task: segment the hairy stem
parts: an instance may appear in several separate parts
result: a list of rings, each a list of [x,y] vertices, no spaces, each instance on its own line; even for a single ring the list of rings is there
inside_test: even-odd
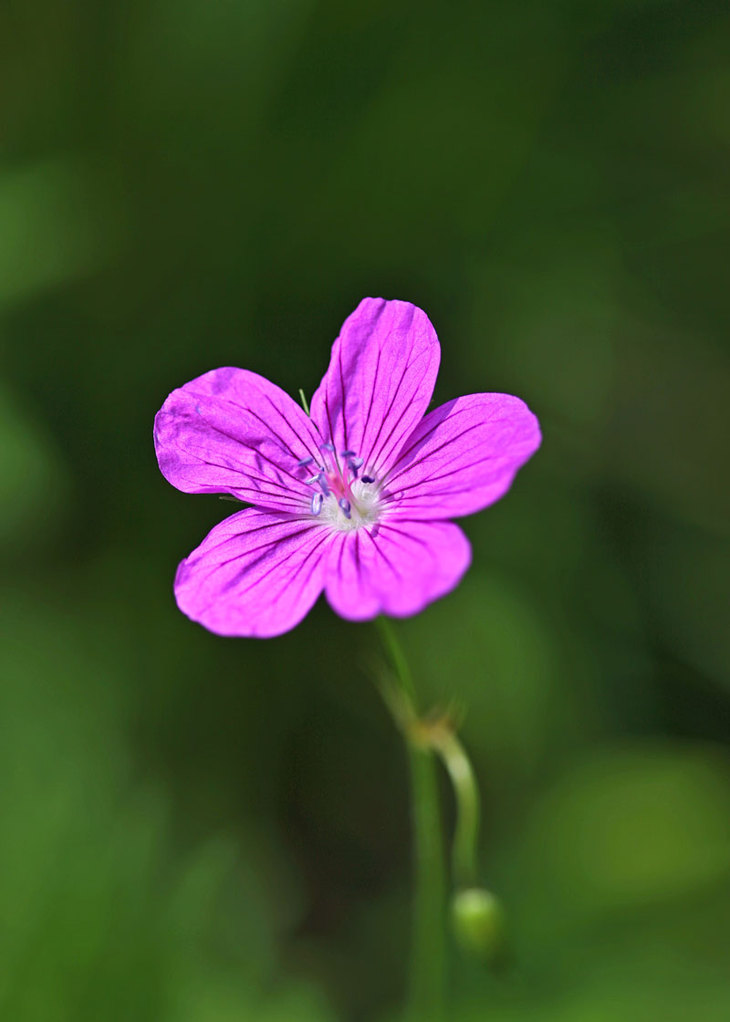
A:
[[[453,874],[458,887],[469,887],[477,882],[477,856],[480,813],[479,793],[473,769],[462,744],[452,730],[445,730],[434,738],[433,745],[440,756],[452,782],[457,808],[456,825],[453,842]]]
[[[441,822],[436,769],[436,759],[431,748],[415,739],[414,732],[403,726],[405,716],[414,717],[417,712],[413,679],[401,646],[390,622],[381,616],[377,621],[383,642],[389,654],[399,688],[397,692],[383,691],[386,702],[405,738],[410,768],[412,831],[413,835],[414,895],[407,1018],[412,1022],[442,1022],[444,1015],[446,969],[446,928],[445,907],[446,887]]]

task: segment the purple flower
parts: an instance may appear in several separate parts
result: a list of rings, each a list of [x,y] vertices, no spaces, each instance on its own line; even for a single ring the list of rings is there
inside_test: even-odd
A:
[[[455,587],[470,564],[470,545],[460,528],[446,519],[477,512],[505,495],[519,467],[536,451],[541,439],[537,419],[519,398],[502,394],[475,394],[457,398],[426,414],[438,370],[441,347],[426,313],[408,302],[366,298],[350,316],[334,344],[329,367],[312,400],[310,418],[291,397],[263,377],[244,369],[222,368],[208,372],[171,393],[155,420],[155,444],[161,472],[176,488],[189,493],[227,493],[250,505],[220,523],[178,568],[174,590],[179,607],[187,616],[220,635],[268,637],[284,633],[303,620],[323,589],[332,608],[347,620],[366,620],[382,613],[398,617],[414,614]]]

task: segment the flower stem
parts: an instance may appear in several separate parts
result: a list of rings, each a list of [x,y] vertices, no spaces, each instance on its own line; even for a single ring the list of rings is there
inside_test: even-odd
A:
[[[439,1022],[444,1016],[446,961],[445,879],[441,835],[441,819],[434,757],[428,749],[420,748],[409,742],[408,747],[412,797],[413,843],[415,886],[409,989],[409,1018],[416,1022]]]
[[[397,692],[383,689],[384,698],[405,738],[409,762],[413,835],[414,896],[407,1018],[412,1022],[441,1022],[444,1016],[446,969],[446,926],[445,909],[446,887],[441,822],[436,769],[436,758],[428,745],[415,740],[414,732],[404,725],[407,718],[414,718],[417,712],[413,679],[406,659],[391,623],[381,616],[377,622],[383,642],[389,654],[399,688]]]
[[[457,807],[456,826],[453,841],[453,874],[457,887],[469,887],[477,882],[477,856],[480,814],[479,792],[472,766],[463,746],[453,730],[445,729],[433,737],[433,746],[440,756],[452,782]]]

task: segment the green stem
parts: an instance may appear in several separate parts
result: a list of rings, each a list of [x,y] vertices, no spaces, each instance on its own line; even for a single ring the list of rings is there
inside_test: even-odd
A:
[[[435,757],[431,748],[414,740],[413,734],[403,727],[403,715],[394,709],[396,700],[386,694],[386,701],[405,737],[409,760],[413,834],[414,881],[415,886],[409,983],[408,1019],[412,1022],[441,1022],[444,1016],[446,969],[446,927],[445,908],[446,888],[440,811]],[[390,656],[400,689],[400,699],[415,719],[415,685],[403,651],[390,621],[381,617],[376,620],[381,636]]]
[[[414,1022],[439,1022],[444,1016],[446,969],[446,930],[445,903],[446,891],[441,833],[441,816],[439,804],[435,757],[427,748],[419,748],[409,741],[408,746],[412,799],[413,844],[415,891],[409,985],[409,1018]]]
[[[417,712],[416,701],[416,692],[411,671],[401,645],[390,621],[384,617],[378,617],[375,622],[380,632],[381,638],[390,657],[397,679],[401,686],[403,694],[410,704],[413,712]]]
[[[477,880],[477,859],[480,812],[479,792],[474,772],[468,757],[458,737],[451,731],[445,731],[434,742],[434,747],[439,754],[452,782],[455,795],[457,811],[452,856],[453,873],[457,886],[464,888],[474,885]]]

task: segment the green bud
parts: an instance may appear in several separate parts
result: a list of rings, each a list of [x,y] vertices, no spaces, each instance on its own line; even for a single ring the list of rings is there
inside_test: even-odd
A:
[[[500,902],[493,894],[482,888],[467,888],[456,892],[451,899],[451,917],[453,932],[456,940],[465,951],[486,961],[493,961],[503,949],[504,915]]]

